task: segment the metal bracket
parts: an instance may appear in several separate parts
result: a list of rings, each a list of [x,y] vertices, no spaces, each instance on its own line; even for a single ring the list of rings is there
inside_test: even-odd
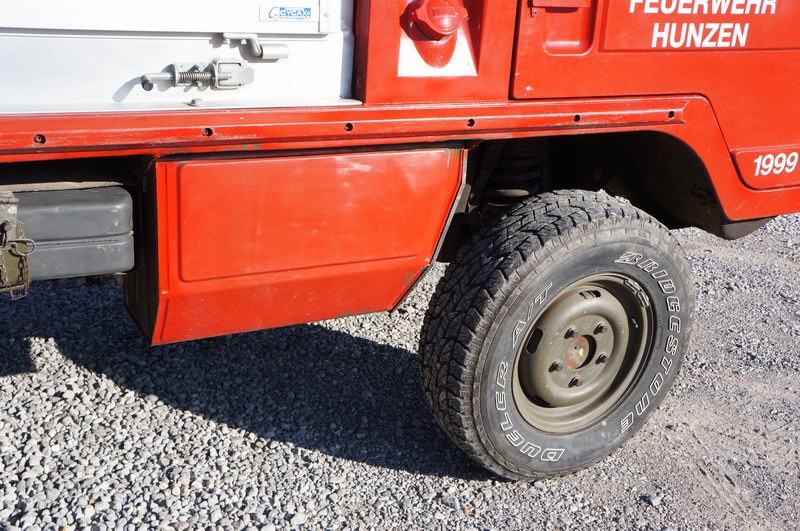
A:
[[[276,61],[289,58],[289,48],[287,44],[260,42],[257,34],[237,33],[222,33],[223,44],[231,44],[232,41],[240,41],[240,44],[248,46],[250,50],[251,55],[259,59]]]
[[[218,59],[208,63],[198,63],[190,64],[176,63],[169,65],[166,72],[144,74],[140,79],[142,88],[146,91],[151,91],[158,82],[167,82],[173,87],[184,86],[209,87],[215,90],[231,90],[239,88],[254,81],[254,72],[245,60],[226,60]]]
[[[18,200],[12,192],[0,191],[0,293],[9,293],[12,300],[23,298],[29,294],[30,275],[28,264],[28,255],[35,251],[36,245],[33,240],[25,238],[23,225],[17,218],[17,210]],[[16,270],[12,273],[12,263]]]

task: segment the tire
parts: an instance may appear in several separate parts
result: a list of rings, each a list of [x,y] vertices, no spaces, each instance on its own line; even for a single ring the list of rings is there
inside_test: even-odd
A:
[[[593,464],[623,444],[658,406],[676,377],[689,341],[694,295],[687,262],[677,242],[662,224],[629,204],[600,193],[571,191],[539,195],[518,205],[476,235],[449,266],[434,295],[423,325],[420,349],[422,384],[427,401],[442,428],[458,446],[490,471],[507,478],[528,480],[569,473]]]

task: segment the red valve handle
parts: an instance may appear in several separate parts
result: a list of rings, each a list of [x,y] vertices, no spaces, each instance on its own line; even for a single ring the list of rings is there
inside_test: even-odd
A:
[[[411,12],[411,19],[427,37],[438,41],[445,40],[458,31],[461,25],[468,16],[468,12],[460,0],[422,0],[416,8]]]

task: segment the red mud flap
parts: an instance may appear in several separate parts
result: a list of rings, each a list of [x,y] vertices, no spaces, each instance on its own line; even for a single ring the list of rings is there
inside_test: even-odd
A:
[[[461,182],[463,150],[448,148],[433,148],[417,150],[294,156],[269,158],[161,162],[157,165],[158,241],[158,308],[151,340],[157,344],[294,324],[392,309],[431,260]]]

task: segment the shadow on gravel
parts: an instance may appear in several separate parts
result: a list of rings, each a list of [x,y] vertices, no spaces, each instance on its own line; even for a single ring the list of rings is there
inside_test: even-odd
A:
[[[419,388],[415,353],[311,324],[152,348],[147,346],[124,309],[121,293],[111,286],[83,287],[64,282],[35,284],[33,297],[15,304],[15,322],[24,324],[11,330],[14,343],[27,350],[26,337],[52,337],[63,356],[143,396],[154,395],[172,408],[189,411],[233,428],[246,430],[264,439],[291,443],[295,446],[366,464],[419,474],[486,480],[489,475],[463,455],[446,437],[432,419]],[[8,304],[0,304],[0,323],[7,319]]]
[[[31,357],[28,343],[12,342],[8,338],[0,336],[0,378],[20,374],[36,372],[37,368]],[[5,333],[5,328],[1,328],[0,334]]]

